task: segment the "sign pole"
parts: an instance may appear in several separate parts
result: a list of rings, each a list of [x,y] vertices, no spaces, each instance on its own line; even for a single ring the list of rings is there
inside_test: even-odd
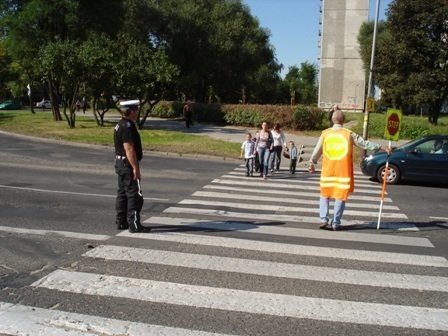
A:
[[[383,182],[382,185],[381,198],[379,214],[377,225],[377,230],[381,229],[380,228],[381,217],[384,199],[386,189],[388,173],[389,161],[389,157],[390,155],[388,154],[384,172]],[[389,139],[388,147],[391,148],[391,142]]]
[[[374,27],[372,43],[371,56],[370,64],[369,69],[369,74],[367,92],[367,98],[372,97],[373,100],[372,90],[373,82],[373,71],[375,60],[375,53],[377,34],[377,30],[379,15],[380,4],[380,0],[376,0],[375,18],[374,23]],[[364,112],[363,133],[363,137],[366,141],[368,138],[369,112],[367,106],[367,99],[364,99]],[[365,150],[364,153],[365,155]]]
[[[401,124],[402,114],[400,110],[394,109],[389,108],[387,111],[384,138],[389,141],[388,147],[391,148],[391,140],[398,141],[399,135]],[[388,152],[383,178],[379,215],[377,225],[377,230],[381,229],[380,228],[381,217],[384,199],[386,192],[386,190],[389,166],[390,155]]]

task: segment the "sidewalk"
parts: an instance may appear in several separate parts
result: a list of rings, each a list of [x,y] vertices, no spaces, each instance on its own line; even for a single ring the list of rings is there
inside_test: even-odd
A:
[[[245,135],[248,131],[254,136],[259,129],[252,127],[222,126],[217,126],[213,125],[196,123],[190,128],[186,128],[184,120],[169,120],[158,118],[148,118],[145,124],[145,129],[166,129],[183,132],[188,134],[203,135],[216,139],[230,142],[241,143],[245,140]],[[289,133],[285,131],[285,137],[287,142],[293,140],[297,147],[304,145],[303,161],[299,166],[306,166],[307,163],[318,140],[317,137],[300,136],[295,134]],[[284,159],[282,162],[282,167],[286,169],[286,165],[289,164],[289,160]]]
[[[219,126],[208,124],[194,123],[193,127],[187,128],[185,126],[185,121],[179,119],[175,120],[151,117],[148,117],[145,124],[145,129],[164,129],[182,132],[190,134],[203,135],[226,141],[241,143],[245,140],[245,133],[250,132],[253,137],[259,129],[255,127],[223,126]],[[304,145],[310,155],[318,140],[318,136],[314,137],[285,132],[286,141],[294,141],[297,146]],[[373,141],[385,145],[389,144],[387,140],[379,139],[374,139]],[[106,116],[106,119],[119,121],[120,116]],[[392,144],[393,146],[397,146],[409,141],[407,140],[401,140]],[[88,115],[92,115],[90,111],[86,111]],[[349,124],[345,125],[350,128]]]
[[[258,129],[253,127],[220,126],[196,123],[191,127],[187,129],[183,120],[169,120],[158,118],[148,118],[145,125],[145,129],[166,129],[184,132],[189,134],[204,135],[213,138],[231,142],[242,143],[245,139],[245,135],[248,131],[254,136]],[[297,147],[304,145],[303,161],[301,165],[306,165],[311,155],[318,140],[318,137],[307,136],[303,136],[285,131],[285,137],[287,142],[293,140]],[[373,139],[372,141],[379,143],[388,146],[388,141],[383,139]],[[393,146],[397,146],[407,142],[409,140],[401,140],[392,144]],[[346,126],[350,129],[350,124]],[[355,148],[354,150],[359,150]]]
[[[145,124],[145,129],[163,129],[183,132],[189,134],[201,135],[208,136],[212,138],[241,144],[245,139],[245,135],[248,131],[254,136],[259,129],[254,127],[224,126],[219,126],[208,124],[194,123],[194,125],[189,128],[185,128],[185,121],[180,119],[174,119],[176,120],[151,117],[148,117]],[[285,130],[285,137],[287,142],[293,140],[297,147],[304,146],[303,162],[299,166],[306,166],[318,140],[318,136],[306,136],[295,133],[289,133]],[[388,146],[388,141],[383,139],[373,139],[372,141],[379,143]],[[105,116],[109,120],[114,120],[118,121],[121,118],[118,115],[114,116]],[[407,142],[409,140],[401,140],[392,144],[395,147]],[[288,160],[282,160],[282,166],[287,164]],[[86,111],[88,115],[92,115],[90,111]],[[322,163],[319,159],[318,166]],[[345,125],[350,128],[349,124]],[[356,147],[354,150],[358,150]]]
[[[259,129],[252,127],[222,126],[195,123],[193,126],[187,129],[185,126],[185,122],[180,120],[169,120],[158,118],[148,118],[145,125],[145,129],[166,129],[183,132],[190,134],[205,135],[213,138],[231,142],[242,143],[245,139],[245,135],[248,131],[254,136]],[[318,138],[314,137],[301,136],[285,132],[285,136],[287,141],[293,140],[297,146],[303,145],[314,148],[314,147],[317,142]]]

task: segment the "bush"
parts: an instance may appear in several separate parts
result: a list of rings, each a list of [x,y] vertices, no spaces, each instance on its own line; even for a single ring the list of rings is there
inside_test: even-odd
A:
[[[249,107],[241,106],[233,110],[228,112],[224,114],[224,119],[227,124],[233,125],[246,126],[253,127],[261,124],[264,120],[264,116],[258,111]]]
[[[319,130],[323,128],[323,124],[326,117],[326,112],[319,108],[301,105],[297,105],[294,112],[294,119],[293,128],[299,130]]]
[[[272,125],[278,122],[284,129],[315,130],[323,129],[323,122],[325,119],[325,112],[319,108],[300,105],[293,108],[289,105],[263,105],[217,104],[192,103],[194,120],[201,122],[214,123],[219,124],[224,123],[237,126],[254,127],[259,127],[263,121]],[[176,118],[183,117],[183,109],[184,103],[180,102],[169,102],[163,101],[156,106],[151,114],[152,117],[171,118]]]
[[[193,117],[195,121],[202,122],[211,123],[224,124],[224,114],[221,108],[220,104],[193,103]]]
[[[170,102],[162,101],[153,107],[153,109],[150,114],[151,117],[168,118],[177,118],[181,116],[182,108],[179,110],[175,104]]]
[[[262,122],[266,122],[270,124],[278,123],[282,125],[282,127],[289,128],[293,128],[293,111],[289,105],[223,105],[224,115],[225,121],[230,124],[234,125],[258,127],[260,126]]]

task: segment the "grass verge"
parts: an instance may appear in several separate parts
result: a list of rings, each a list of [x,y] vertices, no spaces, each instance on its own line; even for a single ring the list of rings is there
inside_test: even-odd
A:
[[[99,127],[93,119],[81,116],[77,116],[76,123],[76,128],[72,129],[69,128],[66,121],[54,122],[50,112],[37,112],[34,114],[24,111],[0,112],[0,129],[4,131],[45,138],[58,139],[73,142],[113,146],[113,128],[116,124],[112,122],[105,122],[105,126]],[[169,152],[183,154],[207,155],[212,156],[238,159],[240,151],[240,144],[213,139],[207,136],[194,135],[176,131],[162,130],[141,130],[140,133],[144,150],[162,152]]]

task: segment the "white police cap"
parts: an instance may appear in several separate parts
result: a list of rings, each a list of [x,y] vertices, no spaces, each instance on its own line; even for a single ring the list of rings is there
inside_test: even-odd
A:
[[[129,108],[134,107],[138,107],[140,103],[141,102],[137,99],[138,100],[131,100],[121,101],[120,104],[121,107]]]

